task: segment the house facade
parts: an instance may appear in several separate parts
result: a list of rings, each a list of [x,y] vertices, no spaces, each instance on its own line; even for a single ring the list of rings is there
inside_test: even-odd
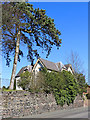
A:
[[[17,86],[19,85],[17,84],[19,79],[20,79],[20,74],[21,74],[28,70],[30,72],[32,72],[32,66],[31,65],[27,65],[29,66],[22,67],[18,73],[15,77],[16,81],[16,90],[22,90],[22,88]]]
[[[22,88],[20,87],[18,87],[17,82],[20,78],[20,74],[23,73],[28,70],[30,72],[34,72],[35,76],[40,70],[41,72],[41,69],[45,67],[46,69],[47,67],[48,72],[54,71],[57,72],[61,72],[63,70],[69,71],[73,74],[74,71],[73,70],[71,64],[65,64],[67,65],[62,64],[62,62],[55,63],[41,58],[39,58],[36,62],[34,66],[28,65],[30,66],[26,66],[22,68],[21,69],[18,73],[15,78],[16,78],[16,90],[22,90]]]

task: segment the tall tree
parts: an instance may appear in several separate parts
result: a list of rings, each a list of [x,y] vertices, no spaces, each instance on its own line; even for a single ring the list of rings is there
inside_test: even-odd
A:
[[[39,9],[34,9],[32,4],[23,2],[22,3],[18,2],[8,2],[10,3],[6,3],[2,4],[2,43],[3,47],[2,49],[4,56],[6,60],[8,66],[11,60],[11,54],[15,55],[14,56],[14,60],[12,73],[10,83],[10,89],[13,89],[13,87],[15,76],[17,63],[18,59],[20,61],[21,56],[23,56],[23,51],[21,48],[20,44],[23,43],[26,45],[27,45],[28,51],[27,58],[33,65],[34,58],[36,57],[38,58],[39,56],[38,47],[43,49],[43,50],[47,52],[47,56],[49,55],[53,45],[55,45],[58,49],[61,45],[61,41],[60,36],[61,34],[59,30],[55,28],[54,19],[52,19],[45,14],[45,10]]]

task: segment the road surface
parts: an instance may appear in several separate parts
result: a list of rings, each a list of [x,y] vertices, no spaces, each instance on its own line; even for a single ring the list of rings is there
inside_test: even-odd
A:
[[[65,110],[58,110],[51,112],[41,113],[43,114],[32,115],[21,117],[24,118],[88,118],[89,112],[88,111],[88,107],[79,107],[81,108],[76,108]]]

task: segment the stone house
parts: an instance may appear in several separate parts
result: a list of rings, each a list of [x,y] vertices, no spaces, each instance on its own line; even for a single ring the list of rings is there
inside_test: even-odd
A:
[[[18,73],[15,78],[16,78],[16,90],[21,90],[23,89],[17,86],[17,82],[20,78],[20,74],[28,70],[30,72],[34,72],[35,74],[35,75],[40,71],[42,70],[40,69],[44,67],[47,68],[48,72],[54,71],[59,72],[61,72],[63,70],[69,71],[73,74],[74,71],[73,70],[71,64],[65,64],[67,65],[62,64],[62,62],[55,63],[41,58],[38,58],[38,59],[35,64],[34,66],[29,65],[21,68],[21,69]]]

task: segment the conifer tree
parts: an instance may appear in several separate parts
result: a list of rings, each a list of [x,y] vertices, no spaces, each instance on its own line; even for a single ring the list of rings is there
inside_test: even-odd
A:
[[[39,9],[40,8],[34,9],[32,4],[23,2],[7,2],[2,4],[2,47],[3,54],[6,60],[7,65],[9,65],[11,60],[11,56],[13,53],[14,57],[13,68],[10,82],[10,86],[9,89],[13,89],[15,76],[16,71],[17,61],[20,61],[21,57],[19,56],[23,56],[23,51],[20,46],[21,46],[21,43],[23,43],[27,46],[28,50],[27,58],[33,65],[34,58],[37,57],[38,59],[39,55],[38,47],[43,49],[43,50],[47,52],[47,56],[49,55],[53,45],[55,45],[58,49],[61,45],[61,41],[60,36],[61,34],[59,30],[55,28],[54,19],[52,19],[45,14],[45,10]]]

